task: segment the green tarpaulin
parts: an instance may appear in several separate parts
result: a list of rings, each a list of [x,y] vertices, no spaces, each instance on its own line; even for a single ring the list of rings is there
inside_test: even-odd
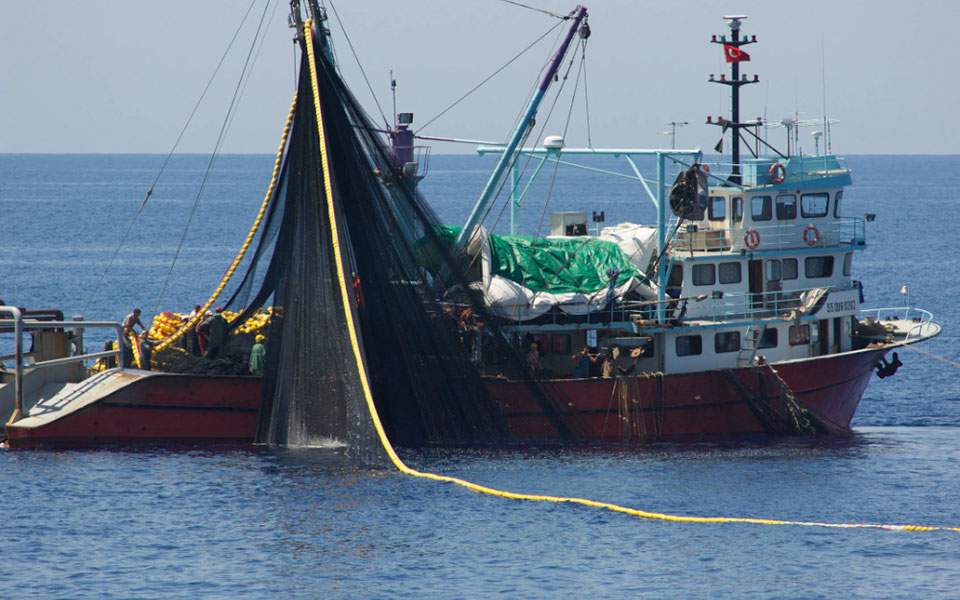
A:
[[[592,238],[549,239],[526,236],[503,236],[488,234],[491,257],[491,273],[511,280],[533,291],[559,294],[566,293],[593,293],[609,286],[608,270],[617,270],[616,287],[624,284],[633,277],[647,284],[647,278],[631,263],[629,258],[615,243]],[[442,226],[439,231],[440,237],[452,244],[459,231],[460,227]]]

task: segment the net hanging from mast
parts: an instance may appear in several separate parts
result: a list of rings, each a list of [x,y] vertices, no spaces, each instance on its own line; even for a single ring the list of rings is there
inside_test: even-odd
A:
[[[319,48],[315,49],[318,106],[322,107],[324,144],[319,143],[317,111],[310,101],[299,102],[276,189],[267,208],[258,244],[227,306],[244,310],[230,325],[236,327],[265,305],[273,304],[258,440],[263,443],[301,445],[341,442],[366,461],[378,452],[363,399],[338,288],[343,284],[350,290],[349,303],[377,407],[391,440],[403,446],[489,444],[505,439],[505,422],[485,391],[458,326],[458,317],[468,308],[482,319],[485,311],[439,233],[440,223],[423,198],[400,176],[377,130]],[[304,59],[299,73],[298,98],[313,98],[310,67]],[[328,194],[336,217],[340,264],[332,240],[332,220],[324,208]],[[522,358],[505,346],[502,350],[522,372]],[[504,339],[494,332],[489,339]]]

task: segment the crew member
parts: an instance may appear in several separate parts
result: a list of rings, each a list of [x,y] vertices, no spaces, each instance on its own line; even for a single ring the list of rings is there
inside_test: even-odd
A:
[[[591,354],[588,346],[584,346],[581,351],[571,357],[576,363],[574,374],[575,378],[581,379],[590,377],[591,365],[597,363],[598,359],[596,355]]]
[[[133,342],[131,338],[136,337],[135,327],[139,325],[142,332],[148,331],[140,319],[142,312],[140,308],[135,308],[132,312],[125,317],[122,323],[122,338],[123,366],[127,367],[133,364]]]
[[[225,338],[227,326],[227,322],[223,316],[223,307],[217,307],[214,314],[204,323],[207,334],[207,346],[204,356],[211,359],[215,359],[219,357]]]
[[[530,344],[530,349],[526,357],[527,366],[531,376],[535,378],[539,376],[542,371],[542,365],[540,359],[539,348],[539,344],[535,342]]]
[[[266,350],[264,343],[266,337],[262,334],[255,335],[255,342],[250,351],[249,360],[249,371],[252,376],[262,377],[265,368]]]

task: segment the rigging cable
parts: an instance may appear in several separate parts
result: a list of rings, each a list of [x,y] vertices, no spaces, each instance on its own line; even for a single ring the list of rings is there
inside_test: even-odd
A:
[[[220,129],[214,148],[207,165],[188,218],[169,269],[157,299],[155,314],[159,312],[176,264],[181,252],[191,225],[198,209],[201,197],[226,134],[231,119],[231,115],[237,106],[242,84],[247,73],[270,3],[266,2],[253,39],[245,60],[225,117]]]
[[[587,134],[587,148],[593,148],[590,115],[590,110],[587,77],[586,48],[585,42],[582,47],[582,57],[583,77],[585,108],[585,114]]]
[[[522,3],[515,0],[500,0],[501,2],[547,15],[562,20],[568,20],[572,17],[568,15],[564,15],[552,12],[547,10]]]
[[[163,161],[159,170],[141,202],[136,212],[128,224],[116,248],[93,289],[99,290],[139,217],[142,213],[177,148],[223,64],[257,0],[252,0],[219,60],[213,72],[209,78],[169,151]],[[81,312],[85,314],[94,294],[87,294],[87,299]]]
[[[346,29],[332,0],[328,0],[331,7],[346,41],[360,70],[361,74],[387,128],[389,128],[393,120],[387,118],[374,91],[372,86],[349,36]]]
[[[324,128],[324,118],[321,110],[318,81],[311,31],[312,23],[308,19],[304,26],[319,146],[325,208],[330,222],[329,232],[340,297],[338,310],[342,310],[362,394],[379,442],[394,467],[401,473],[412,477],[453,484],[485,495],[516,500],[578,505],[626,514],[643,519],[677,523],[770,525],[840,529],[875,529],[893,531],[924,532],[942,531],[960,533],[960,527],[901,524],[820,522],[749,517],[710,517],[668,514],[630,508],[620,505],[583,498],[513,492],[481,485],[461,478],[418,470],[408,466],[398,455],[386,433],[375,403],[350,299],[350,292],[347,288],[347,274],[344,269],[345,263],[341,249],[337,213],[330,183],[332,179],[328,157],[329,153]]]
[[[418,135],[428,127],[488,82],[532,48],[562,24],[558,22],[541,35],[489,75],[429,120],[417,130]]]

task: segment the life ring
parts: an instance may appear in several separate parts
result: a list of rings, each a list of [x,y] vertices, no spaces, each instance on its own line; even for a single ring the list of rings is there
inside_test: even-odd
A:
[[[769,167],[768,172],[771,182],[775,184],[780,184],[786,179],[786,166],[778,162],[773,164]]]
[[[820,235],[819,231],[816,226],[812,224],[808,224],[805,228],[802,235],[804,242],[809,246],[815,246],[820,240]]]
[[[760,236],[759,232],[755,229],[751,227],[746,232],[744,236],[744,242],[747,248],[751,250],[755,249],[759,246],[760,242]]]

